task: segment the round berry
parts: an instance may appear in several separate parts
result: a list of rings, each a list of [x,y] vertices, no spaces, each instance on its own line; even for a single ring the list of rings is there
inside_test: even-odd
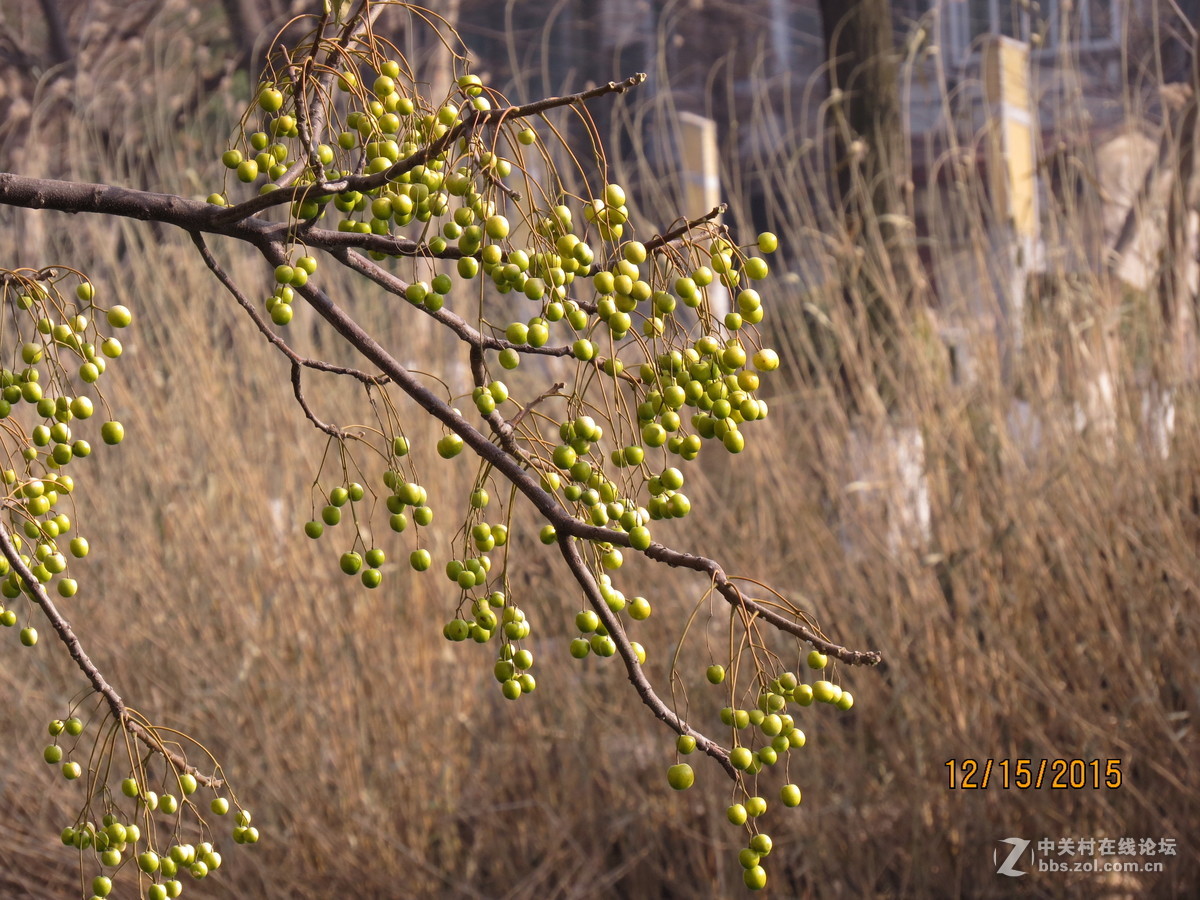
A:
[[[680,763],[670,767],[668,771],[668,782],[674,790],[685,790],[691,787],[694,783],[695,779],[693,770],[691,766],[685,763]]]
[[[767,876],[766,872],[762,866],[756,865],[751,868],[747,869],[743,872],[743,880],[746,887],[752,890],[760,890],[766,886],[767,880]]]
[[[440,456],[445,459],[450,459],[458,455],[462,452],[464,445],[463,439],[459,435],[451,433],[443,436],[437,443],[437,451]]]

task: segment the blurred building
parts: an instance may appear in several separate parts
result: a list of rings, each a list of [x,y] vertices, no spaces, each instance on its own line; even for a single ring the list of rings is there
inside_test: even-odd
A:
[[[1176,161],[1166,140],[1190,99],[1192,24],[1200,22],[1198,0],[895,0],[891,4],[911,179],[907,212],[938,310],[938,326],[955,380],[971,381],[981,332],[1004,365],[1023,345],[1027,324],[1054,334],[1056,365],[1078,430],[1111,441],[1115,385],[1110,367],[1111,330],[1077,323],[1107,321],[1094,304],[1094,277],[1110,267],[1135,291],[1147,291],[1157,276]],[[688,206],[688,183],[720,183],[714,194],[731,203],[728,221],[749,233],[766,227],[787,234],[798,307],[819,305],[828,271],[820,235],[834,232],[821,199],[831,162],[822,125],[828,89],[822,21],[817,0],[526,0],[504,3],[462,0],[458,25],[479,72],[517,101],[564,93],[644,70],[650,79],[634,96],[593,108],[610,160],[652,224]],[[884,501],[898,525],[888,544],[922,541],[929,528],[920,434],[902,426],[885,434],[859,435],[847,456],[858,496]],[[696,115],[712,120],[716,146],[710,170],[696,171],[687,122]],[[1174,411],[1169,395],[1151,384],[1142,405],[1154,411],[1152,426],[1169,431]],[[1012,415],[1018,429],[1028,416],[1019,401]],[[1195,330],[1182,319],[1173,325],[1181,335]],[[1195,291],[1194,264],[1182,275]],[[1065,288],[1073,271],[1086,276]],[[1194,221],[1187,242],[1194,249]]]
[[[625,102],[596,104],[593,111],[610,151],[625,159],[639,158],[661,177],[670,177],[681,154],[676,124],[679,112],[703,115],[716,123],[724,193],[735,193],[733,214],[765,227],[774,225],[768,183],[759,173],[778,167],[788,152],[819,138],[822,103],[827,93],[822,23],[817,0],[507,0],[461,0],[457,23],[478,72],[517,102],[567,92],[644,71],[649,83]],[[1188,80],[1190,41],[1180,30],[1152,12],[1153,0],[894,0],[891,5],[915,178],[922,182],[946,145],[948,128],[957,140],[969,140],[985,123],[981,70],[982,49],[989,36],[1007,36],[1030,44],[1031,85],[1043,144],[1080,138],[1073,131],[1117,128],[1126,118],[1125,90],[1131,79],[1144,79],[1152,59],[1167,81]],[[1198,0],[1184,0],[1171,8],[1186,14]],[[953,116],[948,116],[947,96],[953,99]]]

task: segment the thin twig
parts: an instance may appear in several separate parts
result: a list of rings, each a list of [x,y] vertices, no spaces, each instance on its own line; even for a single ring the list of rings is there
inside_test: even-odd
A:
[[[105,701],[114,717],[124,730],[132,734],[149,748],[165,757],[178,772],[192,774],[200,784],[218,789],[224,781],[209,776],[188,763],[184,757],[166,747],[151,731],[131,716],[123,699],[105,678],[83,648],[67,619],[61,614],[41,583],[27,566],[13,542],[6,526],[0,521],[0,551],[23,582],[29,595],[40,608],[50,624],[94,689]]]
[[[559,533],[559,548],[567,564],[614,643],[625,665],[629,679],[642,702],[652,711],[655,716],[681,735],[692,735],[698,748],[717,761],[731,778],[736,780],[740,775],[730,761],[728,752],[720,745],[695,729],[666,705],[657,695],[645,674],[619,619],[611,610],[601,594],[593,575],[584,562],[577,545],[568,534]]]
[[[496,408],[492,412],[484,414],[484,418],[509,454],[521,460],[527,465],[532,465],[532,461],[517,444],[513,436],[514,428]],[[470,350],[469,355],[473,381],[476,386],[486,390],[488,380],[482,346],[474,343]]]
[[[686,235],[700,226],[712,221],[727,212],[728,208],[727,203],[722,203],[705,214],[692,220],[688,220],[660,235],[656,236],[645,243],[647,252],[653,252]]]
[[[695,229],[712,221],[727,212],[728,207],[726,203],[722,203],[705,214],[692,220],[687,220],[663,233],[655,236],[643,244],[648,254],[657,252],[673,242],[687,235]],[[603,263],[602,269],[611,269],[620,257],[619,252]],[[587,312],[595,313],[594,304]]]
[[[459,316],[444,307],[437,310],[431,310],[423,306],[417,306],[420,310],[445,326],[466,343],[489,350],[513,349],[521,353],[558,357],[572,356],[572,348],[567,345],[535,347],[515,344],[505,339],[484,335]],[[394,295],[404,297],[409,285],[397,276],[393,275],[359,254],[346,249],[332,251],[333,256],[349,268],[365,276]]]
[[[316,176],[318,182],[324,182],[326,178],[324,165],[321,161],[316,142],[310,126],[309,108],[307,102],[297,102],[297,129],[300,141],[307,155],[309,165]],[[311,64],[311,57],[299,68],[289,62],[288,73],[292,83],[294,95],[303,98],[307,88],[308,74]],[[281,49],[286,59],[286,47]]]
[[[291,367],[291,381],[295,397],[305,415],[316,428],[332,437],[342,440],[346,438],[346,432],[339,427],[327,424],[318,418],[307,402],[304,396],[301,382],[302,366],[293,360]]]
[[[518,414],[511,419],[509,424],[515,430],[524,418],[539,404],[549,398],[555,396],[565,396],[561,393],[565,388],[565,382],[556,382],[549,388],[544,391],[519,410]]]
[[[325,73],[316,80],[315,92],[317,96],[328,95],[337,76],[334,65],[338,60],[339,53],[344,51],[369,31],[370,27],[386,8],[386,4],[369,5],[364,1],[362,6],[348,19],[339,36],[327,53],[324,64]],[[314,109],[308,109],[307,101],[298,101],[298,105],[304,105],[308,113],[310,139],[314,145],[320,145],[326,123],[326,104],[318,103]],[[305,171],[305,161],[297,160],[277,182],[282,187],[290,186]],[[312,63],[321,44],[326,19],[323,15],[313,42],[313,52],[305,63]]]
[[[190,232],[191,237],[208,267],[249,316],[269,343],[273,345],[295,365],[332,374],[346,375],[368,385],[385,385],[389,380],[386,375],[370,375],[358,369],[336,365],[325,361],[304,357],[295,352],[282,338],[268,326],[253,304],[224,270],[211,253],[201,235],[195,232]]]

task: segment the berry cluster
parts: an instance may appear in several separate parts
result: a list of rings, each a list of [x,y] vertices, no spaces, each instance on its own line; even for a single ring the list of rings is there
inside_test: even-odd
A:
[[[755,891],[766,886],[767,874],[761,862],[771,851],[772,841],[768,834],[760,830],[756,821],[768,811],[766,798],[750,792],[757,788],[757,776],[765,769],[783,763],[786,769],[788,753],[806,746],[807,738],[788,711],[789,703],[804,709],[813,705],[814,700],[832,705],[843,711],[851,709],[854,701],[851,694],[827,680],[817,680],[811,684],[801,683],[795,672],[785,671],[765,684],[758,694],[755,707],[747,709],[730,706],[720,710],[720,722],[733,732],[729,762],[740,773],[739,786],[744,798],[728,807],[727,817],[731,824],[747,828],[750,834],[749,846],[739,853],[745,885]],[[690,767],[685,764],[677,764],[668,771],[670,787],[680,790],[690,787],[694,779]],[[783,807],[792,808],[801,805],[802,791],[795,783],[787,782],[778,791]],[[817,650],[811,650],[806,659],[809,670],[820,671],[827,667],[829,657]],[[719,685],[726,681],[726,668],[714,663],[706,669],[708,683]],[[689,754],[695,749],[695,739],[682,734],[677,742],[678,753]]]
[[[75,529],[71,512],[64,510],[75,487],[72,464],[91,455],[93,446],[85,437],[98,402],[105,407],[99,385],[109,362],[122,356],[122,343],[114,336],[105,335],[98,322],[118,331],[132,322],[131,312],[120,304],[106,310],[97,305],[94,284],[82,279],[71,297],[61,295],[57,281],[33,277],[35,273],[0,271],[6,309],[17,311],[0,322],[0,342],[14,348],[14,365],[0,369],[0,438],[7,463],[0,474],[5,486],[10,539],[39,585],[54,583],[59,598],[74,598],[80,586],[68,571],[69,559],[86,557],[90,548],[86,538],[67,535]],[[0,555],[0,594],[9,604],[32,593],[9,558]],[[121,422],[109,419],[97,429],[103,444],[119,444],[125,436]],[[0,625],[15,626],[20,618],[17,609],[0,607]],[[38,634],[33,624],[21,629],[21,642],[28,647],[37,643]],[[78,273],[64,272],[58,278],[78,278]]]

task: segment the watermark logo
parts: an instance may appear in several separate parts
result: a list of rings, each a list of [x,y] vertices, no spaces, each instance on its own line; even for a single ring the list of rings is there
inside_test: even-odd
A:
[[[997,866],[996,870],[998,874],[1013,877],[1019,877],[1027,874],[1022,870],[1016,867],[1025,851],[1031,844],[1030,840],[1014,837],[1008,837],[997,842],[1002,845],[1009,845],[1005,848],[998,847],[993,849],[993,862]],[[1008,853],[1001,862],[1000,855],[1006,851]]]
[[[996,874],[1016,878],[1035,872],[1091,872],[1157,873],[1164,871],[1163,857],[1175,857],[1178,852],[1175,838],[1093,837],[1042,838],[1035,841],[1017,837],[998,839],[992,853]]]

